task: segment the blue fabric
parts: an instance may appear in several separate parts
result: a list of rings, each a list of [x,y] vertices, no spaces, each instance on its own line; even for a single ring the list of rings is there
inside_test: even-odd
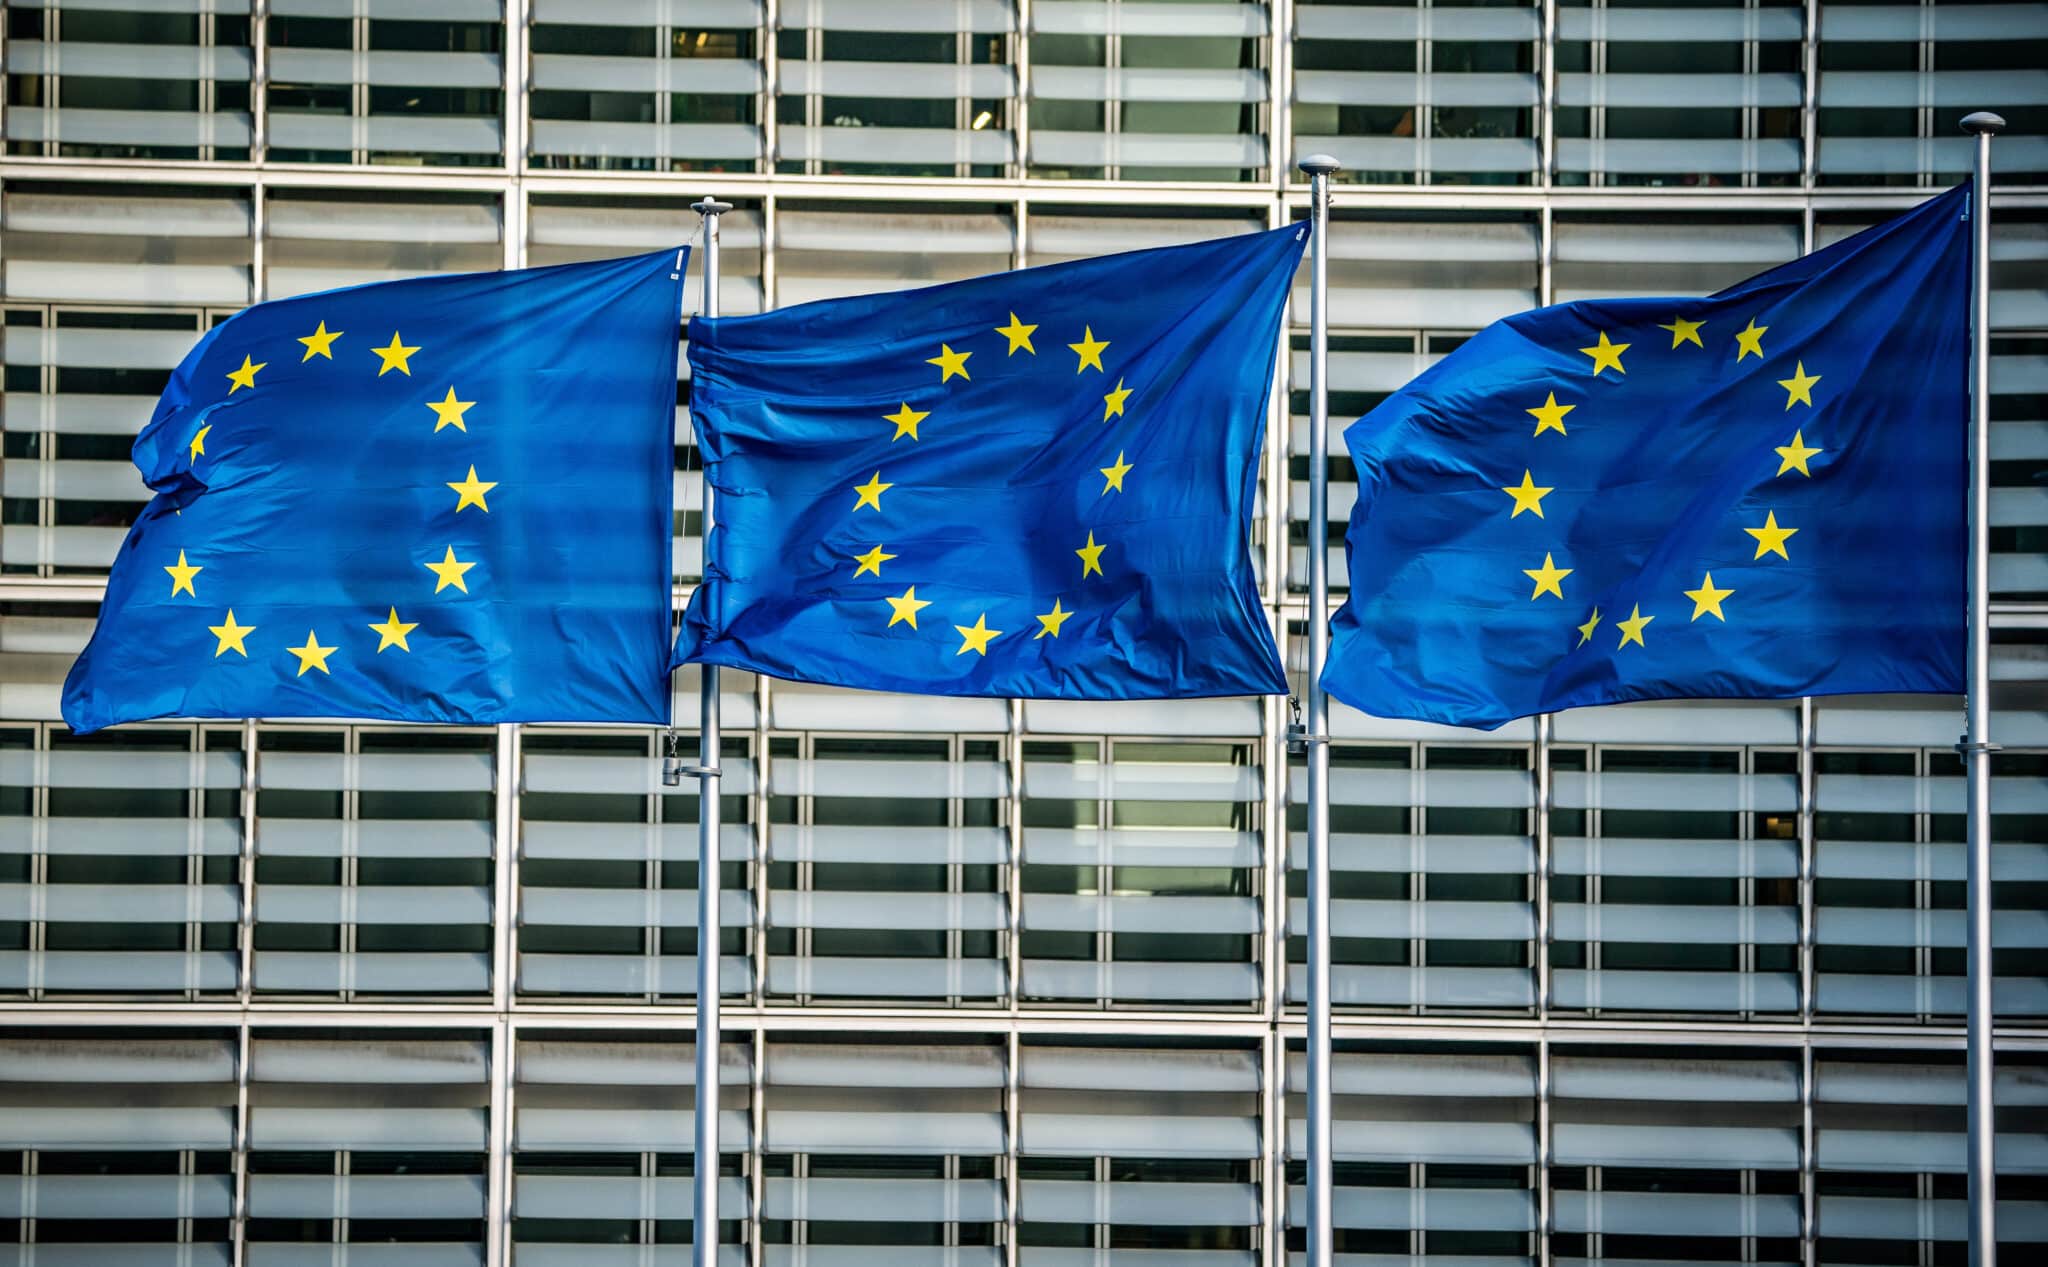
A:
[[[64,685],[63,716],[79,732],[152,717],[333,717],[488,723],[520,721],[665,722],[668,716],[673,439],[683,254],[668,252],[543,269],[394,281],[279,300],[244,310],[204,336],[178,367],[132,453],[155,494],[117,554],[95,633]]]
[[[691,600],[678,641],[677,661],[728,665],[802,681],[927,694],[1106,700],[1283,692],[1287,688],[1248,558],[1248,522],[1284,303],[1307,235],[1305,227],[1030,269],[901,293],[822,302],[756,316],[691,322],[692,407],[716,500],[704,582]]]
[[[1536,712],[1638,699],[1960,691],[1964,661],[1969,240],[1967,190],[1957,189],[1873,229],[1707,298],[1575,302],[1516,315],[1483,330],[1347,430],[1360,495],[1347,532],[1351,595],[1336,617],[1324,688],[1366,713],[1490,728]],[[1616,369],[1602,343],[1627,346]]]

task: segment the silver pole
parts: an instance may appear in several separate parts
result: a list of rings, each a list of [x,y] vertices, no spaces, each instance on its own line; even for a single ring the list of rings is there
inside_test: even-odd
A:
[[[697,957],[693,1262],[696,1267],[716,1267],[720,1240],[719,1203],[720,1152],[719,1148],[720,930],[720,763],[721,733],[719,668],[704,664],[700,668],[700,745],[696,774],[700,781]],[[708,197],[691,205],[702,216],[704,231],[701,316],[718,316],[719,274],[719,217],[733,206]],[[707,559],[713,512],[713,492],[706,467],[703,479],[701,533]]]
[[[1306,731],[1307,799],[1307,1154],[1307,1267],[1332,1267],[1332,1113],[1330,966],[1330,860],[1329,856],[1327,699],[1319,684],[1328,649],[1327,437],[1327,238],[1331,175],[1341,166],[1333,157],[1317,154],[1300,159],[1299,167],[1310,175],[1312,191],[1309,504],[1308,565],[1309,586]]]
[[[1976,138],[1975,181],[1971,200],[1972,234],[1969,624],[1966,695],[1967,733],[1960,747],[1967,759],[1967,1023],[1969,1262],[1972,1267],[1996,1267],[1996,1176],[1995,1163],[1991,850],[1990,813],[1990,754],[1998,747],[1989,741],[1988,531],[1990,151],[1992,136],[2003,129],[2006,121],[1994,113],[1976,112],[1961,120],[1962,129]]]

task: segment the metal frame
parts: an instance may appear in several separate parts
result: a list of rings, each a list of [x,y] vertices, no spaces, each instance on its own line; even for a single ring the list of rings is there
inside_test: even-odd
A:
[[[526,261],[526,210],[532,195],[594,194],[748,199],[761,207],[764,292],[775,299],[777,214],[785,200],[1004,204],[1016,214],[1016,263],[1024,263],[1032,212],[1040,205],[1241,209],[1277,225],[1308,209],[1311,186],[1291,175],[1294,0],[1269,0],[1266,119],[1270,156],[1262,179],[1240,183],[1062,181],[1017,175],[940,181],[815,175],[554,171],[512,167],[407,169],[252,162],[192,164],[0,156],[0,181],[199,186],[247,190],[252,198],[251,299],[266,299],[266,192],[302,188],[493,193],[501,199],[503,262],[510,268]],[[251,993],[257,769],[254,723],[244,727],[241,980],[234,997],[155,1001],[0,1001],[0,1033],[61,1026],[231,1031],[238,1050],[235,1107],[234,1212],[246,1213],[250,1036],[274,1029],[326,1026],[378,1031],[463,1028],[488,1037],[491,1061],[486,1263],[510,1263],[516,1041],[523,1030],[678,1031],[700,1019],[691,1005],[532,1002],[516,992],[520,727],[496,731],[492,995],[473,1002],[279,1001]],[[1308,1036],[1303,1010],[1285,1006],[1286,788],[1279,706],[1266,706],[1259,735],[1236,737],[1266,753],[1262,822],[1266,828],[1262,995],[1258,1010],[1024,1008],[1019,1004],[1023,707],[1011,706],[1007,963],[1013,994],[998,1006],[948,1009],[876,1006],[788,1007],[750,999],[724,1007],[719,1024],[753,1049],[752,1132],[757,1151],[765,1122],[762,1060],[767,1034],[947,1033],[1001,1036],[1009,1051],[1006,1261],[1016,1262],[1018,1049],[1025,1036],[1078,1035],[1247,1041],[1261,1049],[1264,1213],[1260,1243],[1272,1263],[1285,1251],[1286,1052]],[[1530,970],[1538,981],[1536,1014],[1527,1017],[1337,1013],[1329,1026],[1330,1039],[1529,1044],[1539,1064],[1536,1260],[1547,1267],[1552,1255],[1550,1066],[1553,1046],[1639,1047],[1677,1044],[1796,1053],[1800,1074],[1802,1261],[1815,1262],[1815,1051],[1841,1047],[1956,1054],[1975,1042],[1987,1056],[1993,1030],[1981,1010],[1978,1025],[1838,1022],[1815,1015],[1814,709],[1800,704],[1800,1016],[1790,1021],[1617,1019],[1555,1014],[1551,1007],[1550,724],[1540,719],[1534,745],[1537,939]],[[1539,182],[1527,186],[1345,185],[1348,205],[1386,211],[1527,211],[1539,218],[1538,299],[1551,299],[1552,219],[1556,211],[1798,213],[1809,245],[1816,212],[1903,210],[1927,192],[1817,187],[1818,0],[1805,0],[1803,164],[1798,186],[1699,190],[1584,188],[1548,183],[1556,151],[1558,0],[1542,0],[1536,54]],[[1282,397],[1272,429],[1268,609],[1282,632],[1315,608],[1284,586],[1289,413]],[[526,42],[531,0],[507,0],[504,85],[507,152],[523,149],[531,74]],[[92,578],[0,576],[0,601],[96,602],[105,586]],[[776,147],[779,0],[765,0],[759,120],[768,154]],[[268,135],[268,0],[252,4],[251,121],[259,148]],[[1018,0],[1018,96],[1013,105],[1020,154],[1029,154],[1032,0]],[[2048,1056],[2048,1023],[1998,1026],[1999,1050]],[[1992,603],[1990,628],[2048,628],[2048,607],[2038,603]],[[760,1267],[758,1151],[749,1159],[748,1258]],[[1996,208],[2048,210],[2048,186],[1999,188]],[[766,761],[773,687],[758,685],[755,760]],[[764,990],[766,901],[757,899],[752,950]],[[235,1263],[246,1261],[241,1217],[233,1230]],[[767,897],[766,867],[755,858],[756,899]],[[756,808],[764,848],[769,823]]]

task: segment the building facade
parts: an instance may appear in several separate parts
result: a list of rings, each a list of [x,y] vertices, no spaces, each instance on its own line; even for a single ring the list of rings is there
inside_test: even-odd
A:
[[[2001,1227],[2013,1263],[2048,1246],[2048,84],[2048,6],[1831,0],[1158,3],[1128,0],[7,0],[0,56],[0,284],[6,373],[0,456],[0,1264],[599,1265],[684,1263],[691,1239],[696,798],[659,780],[662,736],[643,730],[247,723],[138,726],[79,740],[57,720],[58,683],[88,633],[108,562],[146,496],[126,454],[170,368],[208,324],[257,300],[403,274],[549,263],[677,245],[695,232],[694,197],[727,197],[722,310],[731,313],[1262,228],[1306,214],[1295,156],[1320,149],[1343,160],[1330,245],[1332,421],[1341,426],[1481,326],[1516,309],[1588,296],[1703,293],[1832,241],[1965,177],[1967,109],[1998,108],[1992,445]],[[1333,757],[1339,1261],[1462,1267],[1663,1261],[1925,1267],[1962,1261],[1963,808],[1957,699],[1844,699],[1589,709],[1479,733],[1336,713]],[[1281,699],[1117,705],[897,698],[724,676],[722,1232],[733,1267],[1252,1267],[1301,1249],[1300,775]],[[1305,289],[1269,428],[1256,539],[1265,602],[1298,676],[1308,549],[1340,549],[1351,471],[1332,459],[1331,525],[1306,523]],[[682,380],[676,422],[678,599],[697,578],[701,505]],[[697,676],[682,673],[675,716],[695,723]]]

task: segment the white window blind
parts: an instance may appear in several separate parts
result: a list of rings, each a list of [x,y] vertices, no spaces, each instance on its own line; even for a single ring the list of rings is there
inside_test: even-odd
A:
[[[695,779],[671,789],[661,783],[661,747],[651,733],[580,734],[537,728],[522,735],[519,931],[519,989],[530,995],[622,995],[652,998],[694,995],[697,969],[697,799]],[[753,993],[747,930],[756,923],[749,865],[756,852],[751,809],[756,791],[754,763],[730,741],[721,759],[722,992]],[[735,732],[751,725],[751,685],[743,675],[728,673],[721,678],[723,719]],[[694,736],[683,741],[694,758]],[[695,715],[692,703],[677,716]]]
[[[1334,1225],[1354,1252],[1406,1253],[1411,1245],[1423,1250],[1409,1261],[1446,1267],[1474,1262],[1523,1263],[1538,1223],[1536,1194],[1530,1187],[1535,1147],[1536,1060],[1526,1049],[1512,1047],[1455,1049],[1405,1045],[1340,1048],[1333,1060]],[[1299,1229],[1306,1223],[1305,1164],[1305,1057],[1292,1050],[1287,1069],[1288,1228]]]
[[[1803,12],[1797,6],[1642,8],[1564,6],[1558,10],[1558,106],[1557,177],[1562,183],[1621,185],[1784,185],[1797,183],[1802,165],[1801,125]]]
[[[1561,1008],[1761,1012],[1797,1010],[1799,917],[1797,889],[1797,752],[1694,748],[1680,751],[1603,746],[1553,748],[1553,952],[1555,1005]],[[1558,743],[1632,737],[1637,726],[1659,720],[1670,730],[1683,727],[1691,709],[1667,707],[1657,720],[1621,709],[1569,710],[1556,719]],[[1705,707],[1706,725],[1736,721],[1758,739],[1792,716],[1783,707],[1752,706],[1736,713]]]
[[[1260,997],[1261,827],[1262,772],[1249,736],[1245,742],[1169,743],[1027,740],[1024,750],[1024,831],[1022,992],[1028,1000],[1167,1001],[1213,1006],[1252,1005]]]
[[[1017,158],[1011,113],[1017,85],[1014,68],[1016,16],[1011,0],[904,0],[884,6],[828,0],[795,0],[780,7],[777,34],[779,54],[777,170],[817,175],[933,177],[1008,175]]]
[[[82,741],[57,728],[0,729],[0,925],[11,932],[0,951],[0,991],[44,997],[78,994],[202,994],[235,989],[240,896],[236,873],[241,843],[239,799],[242,766],[239,733],[179,727],[111,731]]]
[[[503,13],[499,0],[379,0],[362,6],[343,0],[276,0],[269,9],[268,158],[273,161],[335,163],[406,163],[449,166],[502,166]]]
[[[540,0],[532,10],[531,154],[537,166],[566,169],[755,171],[765,148],[758,110],[766,82],[759,41],[762,6],[755,0],[716,0],[712,3],[579,3],[574,0]]]
[[[274,298],[351,285],[440,272],[488,271],[502,266],[501,212],[495,196],[463,193],[436,194],[279,189],[268,194],[265,295]]]
[[[1953,1019],[1964,1011],[1965,866],[1963,769],[1952,750],[1955,710],[1953,700],[1880,697],[1824,701],[1819,710],[1816,797],[1816,1004],[1823,1013]],[[1993,757],[1994,1000],[1999,1013],[2031,1017],[2048,1009],[2048,978],[2036,969],[2048,928],[2038,885],[2048,877],[2048,840],[2040,828],[2048,809],[2048,729],[2037,711],[1995,711],[1993,733],[2007,735],[2007,749]]]
[[[766,789],[772,818],[768,833],[770,994],[797,997],[899,997],[926,1000],[992,999],[1008,994],[1003,954],[1008,927],[1006,802],[1011,785],[999,738],[857,739],[815,734],[798,740],[774,739]]]
[[[1952,118],[1994,97],[2011,109],[2048,103],[2032,50],[2048,33],[2048,6],[2032,3],[1839,5],[1823,8],[1819,31],[1817,170],[1822,185],[1937,185],[1966,177],[1972,162],[1972,141],[1953,126]],[[2048,137],[2018,134],[2010,145],[1993,146],[1993,173],[2013,183],[2035,182],[2048,167]]]
[[[11,180],[0,194],[0,285],[9,299],[140,304],[223,305],[236,308],[250,301],[251,213],[248,196],[231,188],[153,188],[143,191],[97,183],[89,186]]]
[[[766,1047],[763,1216],[765,1248],[772,1262],[898,1262],[935,1267],[995,1267],[1003,1260],[992,1227],[1004,1218],[1002,1159],[1007,1147],[1003,1108],[1006,1077],[1001,1046],[986,1041],[770,1041]]]
[[[820,299],[908,288],[1003,271],[1011,267],[1014,248],[1014,215],[1000,209],[971,207],[860,206],[783,201],[775,219],[774,244],[777,261],[776,302],[781,308]]]
[[[1020,1255],[1027,1262],[1056,1264],[1066,1261],[1052,1245],[1110,1245],[1109,1262],[1136,1263],[1167,1255],[1192,1267],[1238,1267],[1252,1263],[1261,1215],[1259,1057],[1254,1049],[1216,1045],[1095,1047],[1026,1040],[1019,1075]]]
[[[255,987],[265,992],[476,994],[490,990],[492,811],[491,737],[479,732],[289,732],[259,735]]]
[[[1337,179],[1377,184],[1529,183],[1539,163],[1535,111],[1539,96],[1541,14],[1537,7],[1429,7],[1413,0],[1406,4],[1302,6],[1295,15],[1293,120],[1296,156],[1328,152],[1346,166]]]
[[[249,84],[251,68],[249,0],[225,0],[221,3],[151,3],[147,0],[96,0],[89,5],[48,0],[9,5],[7,147],[9,154],[76,158],[244,161],[250,156]]]
[[[1535,1004],[1531,966],[1536,924],[1532,885],[1536,857],[1530,823],[1535,791],[1529,748],[1523,746],[1339,745],[1331,752],[1332,986],[1336,1003],[1358,1006],[1527,1008]],[[1289,998],[1299,1003],[1305,992],[1306,848],[1305,768],[1297,762],[1290,767]]]
[[[489,1041],[457,1031],[394,1032],[373,1038],[267,1031],[250,1037],[248,1258],[251,1263],[291,1265],[354,1258],[349,1243],[376,1243],[384,1260],[430,1267],[453,1263],[481,1267],[486,1188],[484,1177],[490,1096]]]
[[[1124,0],[1036,0],[1031,9],[1031,175],[1082,179],[1255,180],[1269,161],[1262,123],[1269,92],[1265,44],[1268,16],[1262,4],[1135,4]]]
[[[1554,294],[1556,302],[1627,296],[1684,296],[1708,294],[1800,256],[1801,231],[1797,221],[1748,215],[1707,221],[1697,215],[1666,219],[1583,214],[1556,216]],[[1720,332],[1732,338],[1733,329]]]
[[[8,524],[0,528],[0,566],[11,572],[45,574],[104,570],[150,494],[128,454],[134,434],[146,420],[170,370],[193,343],[203,318],[189,311],[123,312],[10,308],[5,349],[8,377],[4,408],[5,430],[21,435],[6,457],[0,496],[9,506]]]
[[[174,1037],[55,1029],[16,1029],[0,1039],[0,1151],[9,1154],[9,1173],[0,1174],[0,1221],[22,1245],[0,1245],[0,1261],[81,1267],[172,1262],[228,1267],[234,1182],[230,1156],[235,1110],[235,1041],[210,1030],[195,1030]]]

